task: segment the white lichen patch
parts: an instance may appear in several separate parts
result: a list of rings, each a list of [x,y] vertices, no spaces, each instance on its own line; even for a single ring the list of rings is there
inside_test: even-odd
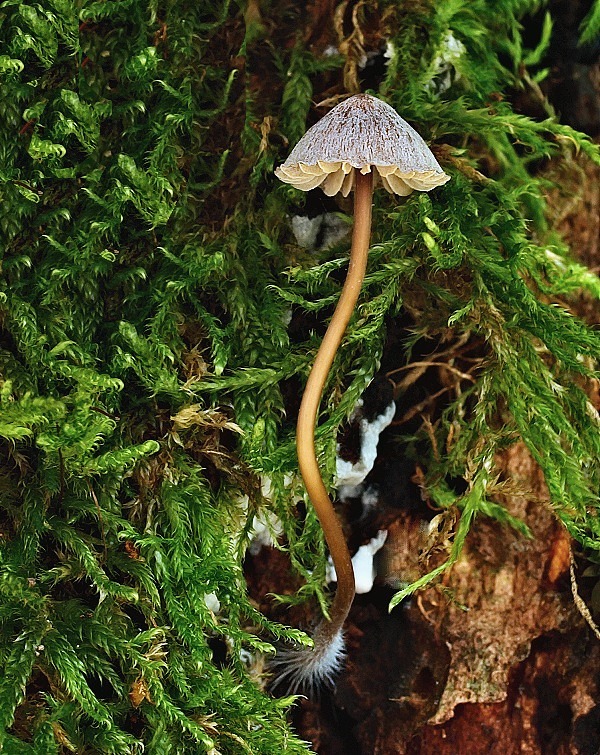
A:
[[[328,45],[323,51],[322,55],[324,56],[322,57],[329,57],[336,56],[340,54],[339,50],[336,46],[332,45]]]
[[[315,249],[317,240],[323,221],[323,214],[312,218],[298,215],[291,218],[292,231],[298,245],[303,248],[311,250]]]
[[[263,547],[273,547],[283,533],[283,526],[277,515],[271,511],[266,510],[262,510],[259,514],[255,515],[252,522],[252,526],[250,530],[248,550],[251,555],[257,555]],[[273,497],[273,484],[270,478],[265,476],[261,478],[261,493],[263,498],[268,502],[272,501]],[[249,506],[249,500],[247,496],[244,496],[239,499],[242,517],[247,517]],[[290,484],[291,478],[287,477],[283,480],[286,487]]]
[[[445,36],[437,56],[433,60],[430,67],[430,79],[425,86],[427,91],[440,94],[448,90],[452,84],[458,81],[461,77],[460,72],[457,66],[466,49],[463,43],[453,35],[452,31],[448,31]]]
[[[319,247],[320,252],[326,250],[341,240],[349,234],[351,227],[350,218],[339,213],[326,213],[323,217],[322,241]]]
[[[291,218],[292,231],[298,245],[311,251],[324,251],[348,235],[350,228],[349,219],[338,213],[325,213],[312,218],[298,215]]]
[[[365,594],[371,591],[377,574],[374,562],[374,557],[382,548],[387,538],[387,530],[380,530],[375,537],[370,540],[367,544],[360,546],[357,552],[352,558],[352,562],[355,579],[355,588],[357,594]],[[337,582],[337,576],[332,562],[330,558],[327,566],[326,575],[328,582]]]
[[[352,497],[353,490],[363,482],[373,467],[377,454],[377,446],[381,432],[392,422],[397,406],[392,402],[383,413],[370,422],[364,418],[360,420],[360,457],[356,463],[346,461],[338,456],[336,460],[336,486],[341,499]]]
[[[250,555],[257,555],[263,547],[273,547],[283,532],[283,527],[281,521],[273,512],[266,511],[254,517],[251,533],[251,539],[248,548]]]
[[[368,485],[365,490],[363,486],[361,486],[360,494],[362,506],[361,518],[365,518],[375,510],[379,503],[379,492],[378,488],[372,485]]]
[[[211,592],[204,595],[204,602],[206,606],[212,613],[217,614],[220,612],[221,605],[215,593]]]

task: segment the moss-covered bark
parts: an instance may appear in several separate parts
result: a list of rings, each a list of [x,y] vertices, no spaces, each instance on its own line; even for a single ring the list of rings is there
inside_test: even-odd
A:
[[[332,479],[337,433],[380,366],[388,324],[403,322],[402,363],[427,344],[453,360],[467,343],[474,346],[478,360],[460,368],[428,419],[400,437],[401,454],[418,463],[423,494],[449,514],[447,559],[397,595],[393,603],[431,581],[458,558],[468,530],[483,516],[528,532],[499,499],[498,454],[521,440],[543,471],[553,509],[572,537],[595,554],[600,550],[598,415],[587,395],[600,349],[599,334],[568,312],[570,298],[583,289],[598,297],[599,279],[573,260],[546,220],[547,160],[568,165],[577,149],[600,163],[598,150],[585,135],[559,123],[539,91],[550,24],[539,28],[539,47],[524,49],[519,20],[540,5],[532,0],[469,0],[386,2],[172,2],[14,2],[0,4],[0,171],[2,199],[0,520],[2,539],[0,582],[0,750],[23,753],[104,752],[109,753],[304,752],[285,717],[289,701],[270,699],[261,684],[258,654],[279,637],[306,642],[304,635],[267,619],[248,598],[242,567],[254,515],[263,506],[279,515],[293,568],[304,580],[296,599],[313,596],[324,603],[324,546],[314,514],[299,519],[295,505],[301,495],[293,445],[294,410],[325,320],[339,292],[348,240],[304,249],[293,235],[288,217],[338,211],[347,220],[348,207],[280,185],[271,171],[310,124],[345,93],[369,89],[388,101],[427,138],[452,181],[430,195],[376,198],[374,240],[363,298],[331,377],[317,446]],[[533,120],[510,104],[515,92],[535,101],[545,115]],[[585,40],[598,33],[598,2],[588,15]]]

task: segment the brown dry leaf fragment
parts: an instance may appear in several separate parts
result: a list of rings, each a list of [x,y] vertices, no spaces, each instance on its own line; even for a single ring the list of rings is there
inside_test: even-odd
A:
[[[125,551],[130,559],[134,560],[140,560],[140,552],[133,542],[134,541],[127,540],[124,544]]]
[[[551,584],[555,584],[563,574],[567,572],[570,566],[571,560],[570,536],[565,529],[560,529],[551,545],[550,556],[548,563],[546,577]]]
[[[261,140],[259,147],[258,155],[261,155],[267,150],[268,146],[268,137],[270,133],[272,128],[272,124],[273,120],[271,116],[266,116],[263,120],[260,126]]]
[[[129,693],[130,700],[134,708],[138,708],[145,699],[152,704],[149,688],[143,677],[138,677],[132,684]]]
[[[186,382],[183,387],[186,388],[198,382],[208,373],[209,369],[207,364],[197,347],[194,347],[187,352],[182,357],[183,366],[186,378]]]
[[[358,74],[359,63],[367,58],[364,46],[365,39],[359,22],[359,11],[366,1],[360,0],[354,7],[352,13],[352,19],[353,31],[345,38],[344,31],[344,18],[350,0],[345,0],[336,9],[334,17],[334,26],[339,40],[338,45],[340,52],[346,59],[343,75],[345,88],[347,92],[358,93],[361,89]]]
[[[247,36],[250,36],[255,39],[265,33],[265,27],[260,8],[260,0],[248,0],[244,14],[244,18]]]
[[[449,510],[436,515],[429,523],[408,514],[403,514],[389,525],[387,540],[381,552],[378,573],[386,584],[396,587],[415,581],[447,558],[451,545],[458,517],[455,511]]]
[[[420,520],[407,514],[403,513],[388,526],[388,536],[380,554],[378,570],[378,575],[386,584],[395,588],[415,581],[424,575],[423,566],[419,558],[419,553],[426,524]]]
[[[70,741],[66,732],[60,725],[57,721],[52,721],[51,724],[54,736],[56,740],[61,746],[66,748],[71,752],[77,752],[77,747]]]
[[[197,426],[213,429],[224,430],[229,430],[239,434],[243,434],[242,429],[228,418],[226,414],[216,409],[203,409],[200,404],[193,404],[180,410],[177,414],[171,417],[173,424],[175,430],[182,430]]]
[[[212,713],[207,715],[199,715],[194,717],[195,722],[204,729],[209,736],[216,737],[219,733],[218,725],[214,721],[216,714]],[[219,755],[218,751],[214,750],[211,750],[208,755]]]
[[[429,566],[431,559],[440,554],[447,556],[451,548],[458,519],[457,511],[454,509],[448,509],[435,516],[429,523],[425,531],[424,537],[420,549],[420,560]]]

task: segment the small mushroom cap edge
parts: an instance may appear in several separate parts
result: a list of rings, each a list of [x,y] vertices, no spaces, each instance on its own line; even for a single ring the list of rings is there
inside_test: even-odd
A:
[[[420,135],[386,103],[371,95],[361,94],[349,98],[335,107],[306,132],[294,148],[287,159],[275,172],[279,179],[306,192],[320,186],[326,195],[332,196],[340,192],[347,197],[353,187],[355,170],[367,173],[374,169],[375,185],[379,180],[387,191],[403,196],[410,194],[413,190],[428,191],[447,182],[450,178],[443,170]]]

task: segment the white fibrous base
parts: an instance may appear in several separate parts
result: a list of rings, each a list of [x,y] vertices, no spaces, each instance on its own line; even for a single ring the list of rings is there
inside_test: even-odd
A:
[[[317,629],[314,636],[314,648],[300,647],[278,649],[276,656],[270,663],[273,673],[274,680],[271,686],[271,690],[281,689],[290,694],[303,694],[313,698],[321,689],[334,686],[336,678],[344,664],[345,656],[345,644],[342,629],[329,638],[326,631],[321,630],[321,624]]]

